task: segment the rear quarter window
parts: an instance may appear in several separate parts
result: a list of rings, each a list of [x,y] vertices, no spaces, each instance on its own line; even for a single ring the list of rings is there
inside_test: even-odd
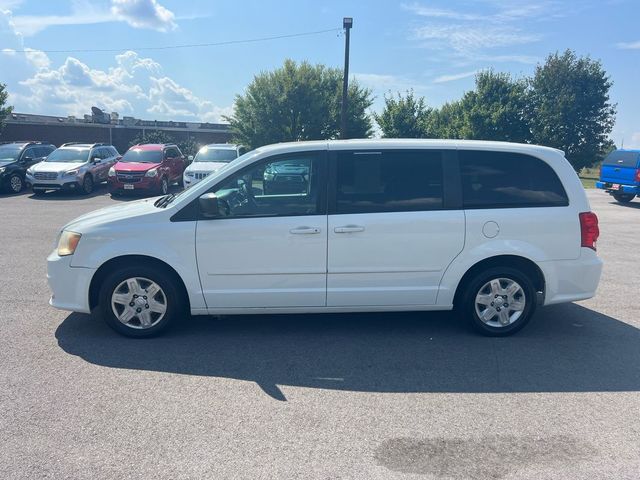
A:
[[[564,187],[553,169],[545,162],[537,158],[523,154],[504,152],[478,151],[459,151],[463,200],[463,207],[467,209],[490,208],[513,208],[536,207],[567,206],[569,202]]]

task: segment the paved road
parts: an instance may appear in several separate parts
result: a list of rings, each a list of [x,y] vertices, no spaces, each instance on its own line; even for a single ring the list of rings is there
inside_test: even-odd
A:
[[[2,211],[0,269],[5,274],[0,284],[0,479],[68,478],[81,479],[117,478],[218,479],[234,478],[367,479],[419,478],[618,479],[640,477],[640,267],[640,200],[626,206],[615,204],[603,192],[589,191],[593,208],[600,215],[602,234],[599,246],[606,265],[598,296],[590,301],[540,310],[531,325],[514,338],[492,339],[476,336],[450,314],[380,314],[203,318],[190,320],[167,336],[149,341],[127,340],[85,315],[63,313],[49,308],[44,259],[51,249],[58,227],[81,213],[115,202],[101,191],[89,199],[50,195],[38,200],[27,194],[0,197]]]

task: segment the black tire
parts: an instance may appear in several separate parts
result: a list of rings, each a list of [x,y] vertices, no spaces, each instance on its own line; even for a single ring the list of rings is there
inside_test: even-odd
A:
[[[93,192],[94,188],[94,182],[92,177],[90,174],[86,174],[83,180],[82,187],[82,194],[87,195],[91,194]]]
[[[144,265],[134,266],[120,268],[108,275],[101,285],[99,295],[99,311],[104,321],[115,331],[125,336],[135,338],[145,338],[158,335],[163,332],[181,316],[185,313],[185,300],[182,292],[174,276],[159,268]],[[131,325],[121,322],[114,311],[111,302],[115,289],[129,278],[140,278],[147,279],[159,285],[162,290],[162,296],[165,300],[166,310],[163,317],[151,326],[144,329],[135,316],[131,321]]]
[[[510,267],[493,267],[479,273],[472,278],[466,284],[461,303],[458,308],[469,321],[476,331],[486,336],[507,336],[515,333],[524,327],[531,319],[536,309],[537,299],[536,290],[533,283],[529,277],[520,271]],[[509,324],[504,326],[493,326],[498,320],[486,322],[481,319],[476,308],[476,296],[482,293],[494,296],[494,292],[482,289],[486,284],[495,279],[506,279],[516,282],[521,288],[524,295],[525,304],[518,317]],[[490,307],[496,309],[504,309],[503,305]],[[506,308],[507,316],[511,310]],[[522,300],[522,296],[518,295],[518,300]],[[515,301],[515,298],[503,301]],[[510,316],[516,316],[514,311]],[[496,312],[497,317],[500,314]]]
[[[635,195],[633,194],[612,194],[613,197],[617,202],[622,203],[628,203],[632,201],[635,197]]]
[[[20,193],[24,187],[24,182],[21,176],[17,174],[13,174],[9,177],[7,185],[9,192],[14,193]]]
[[[169,188],[169,184],[167,179],[165,178],[167,177],[163,177],[161,180],[159,188],[159,193],[162,195],[166,195],[168,192]]]

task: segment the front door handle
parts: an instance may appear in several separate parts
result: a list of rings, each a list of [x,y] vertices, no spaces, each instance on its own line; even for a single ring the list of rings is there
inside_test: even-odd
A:
[[[316,234],[320,233],[320,228],[315,227],[311,227],[304,226],[295,228],[289,230],[291,234],[299,234],[303,235]]]
[[[349,233],[362,232],[366,229],[362,226],[354,225],[345,225],[347,226],[343,226],[334,228],[334,232],[337,233]]]

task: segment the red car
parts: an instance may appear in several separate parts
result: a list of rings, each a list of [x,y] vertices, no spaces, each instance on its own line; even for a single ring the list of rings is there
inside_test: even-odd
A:
[[[151,192],[155,194],[167,194],[170,184],[175,183],[182,184],[183,172],[187,165],[186,158],[175,144],[144,144],[131,147],[117,163],[109,170],[108,181],[110,191],[112,195],[135,191]]]

